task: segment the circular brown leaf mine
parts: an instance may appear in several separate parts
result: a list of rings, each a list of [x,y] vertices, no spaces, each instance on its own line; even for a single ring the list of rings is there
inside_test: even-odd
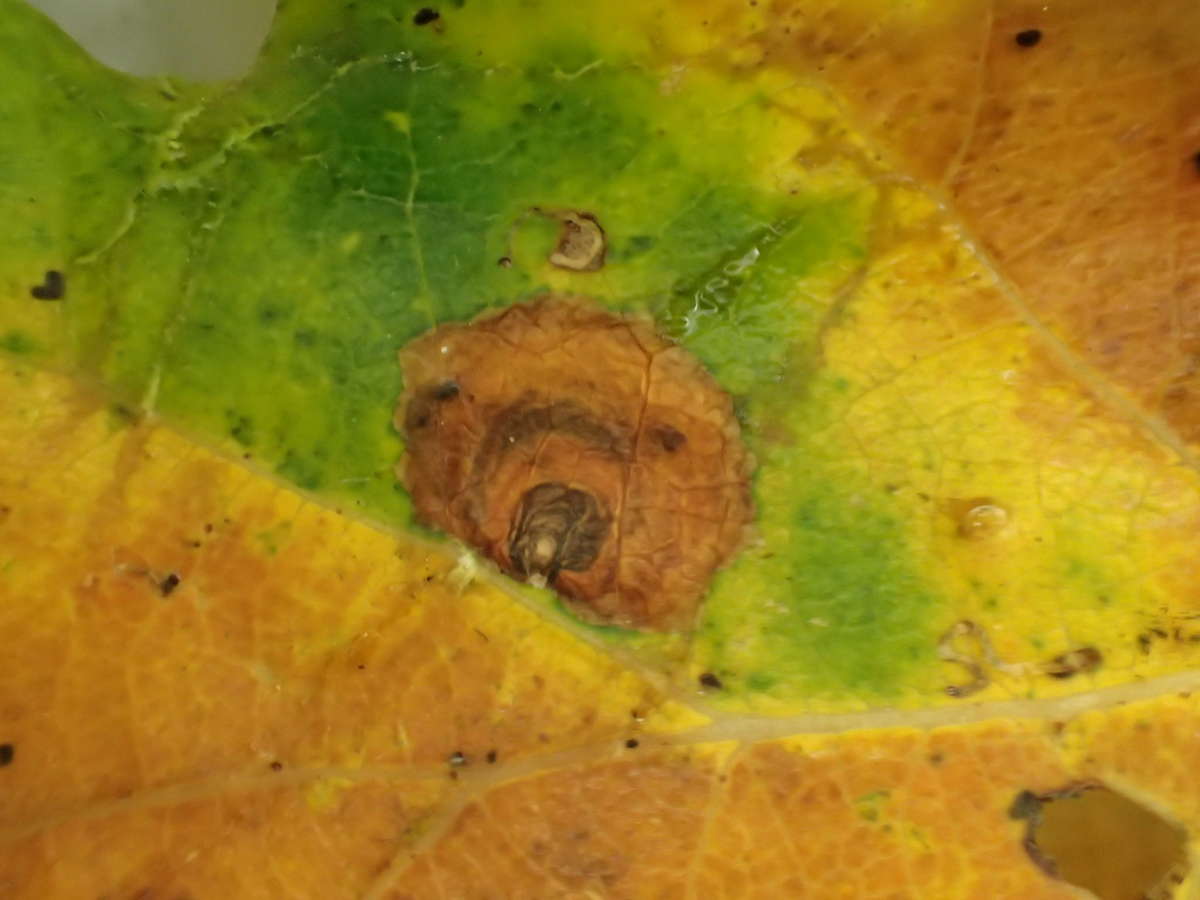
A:
[[[689,628],[712,575],[741,545],[753,514],[748,479],[753,464],[741,441],[730,398],[687,351],[657,334],[651,322],[617,315],[576,298],[546,298],[482,316],[471,323],[442,325],[411,342],[400,354],[406,387],[394,417],[408,444],[403,477],[421,520],[473,544],[512,576],[554,587],[582,617],[595,622],[658,630]]]

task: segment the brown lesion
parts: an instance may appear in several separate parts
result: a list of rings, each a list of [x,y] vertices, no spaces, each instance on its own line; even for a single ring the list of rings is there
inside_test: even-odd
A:
[[[1048,875],[1074,885],[1103,900],[1138,897],[1147,900],[1169,900],[1189,873],[1188,836],[1185,831],[1153,810],[1095,780],[1081,780],[1046,792],[1019,791],[1009,808],[1009,817],[1026,823],[1022,844],[1031,861]]]
[[[512,576],[553,587],[590,621],[661,630],[690,627],[712,575],[741,545],[753,514],[748,481],[752,463],[742,444],[730,398],[690,354],[659,335],[649,321],[614,314],[578,299],[548,297],[483,316],[469,324],[446,324],[415,340],[400,353],[406,387],[394,417],[408,444],[402,475],[421,520],[473,544]]]

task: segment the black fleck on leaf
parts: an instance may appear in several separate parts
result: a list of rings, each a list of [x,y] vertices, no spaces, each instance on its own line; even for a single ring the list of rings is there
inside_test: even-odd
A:
[[[42,284],[33,286],[30,290],[31,297],[40,300],[51,301],[64,299],[66,290],[66,280],[64,274],[57,270],[47,270]]]
[[[1015,37],[1015,41],[1018,46],[1024,48],[1031,48],[1039,44],[1042,38],[1042,32],[1038,29],[1026,29],[1017,33]]]

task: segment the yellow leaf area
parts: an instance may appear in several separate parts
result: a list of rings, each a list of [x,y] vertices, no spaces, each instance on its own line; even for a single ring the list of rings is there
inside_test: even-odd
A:
[[[1200,785],[1192,775],[1200,711],[1163,683],[1098,692],[1089,698],[938,711],[772,719],[700,714],[647,674],[621,665],[486,584],[453,579],[454,561],[410,541],[402,545],[152,424],[128,424],[67,378],[6,366],[0,376],[0,570],[6,599],[0,615],[6,658],[0,708],[11,756],[5,768],[0,885],[5,896],[38,897],[405,897],[1076,896],[1032,863],[1022,847],[1023,824],[1007,815],[1016,795],[1096,778],[1142,797],[1194,831],[1200,827]]]
[[[727,709],[698,676],[661,671],[427,545],[352,520],[153,421],[126,422],[80,382],[7,364],[0,374],[0,620],[6,667],[0,686],[0,895],[23,897],[1079,897],[1079,892],[1037,866],[1023,845],[1027,824],[1009,814],[1018,796],[1096,780],[1126,793],[1186,828],[1193,858],[1200,829],[1195,658],[1199,484],[1189,442],[1197,188],[1193,183],[1195,37],[1189,5],[1162,0],[1120,17],[1098,5],[684,4],[689,21],[711,16],[712,38],[688,37],[715,65],[827,80],[879,147],[835,117],[808,132],[795,158],[814,180],[869,179],[880,199],[866,267],[843,288],[822,335],[820,367],[835,388],[809,442],[829,448],[828,477],[883,495],[903,519],[911,564],[945,598],[901,709],[871,709],[848,693],[803,703],[766,692]],[[1014,41],[1031,28],[1041,35],[1032,47]]]

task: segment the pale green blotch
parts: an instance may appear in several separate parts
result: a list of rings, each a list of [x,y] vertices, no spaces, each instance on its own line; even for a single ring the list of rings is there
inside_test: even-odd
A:
[[[719,575],[702,611],[693,654],[693,667],[716,674],[726,689],[713,697],[716,702],[753,703],[755,693],[785,703],[833,698],[848,692],[864,701],[900,696],[916,687],[934,687],[937,637],[929,627],[941,599],[913,564],[905,511],[865,477],[850,448],[825,443],[833,432],[826,427],[843,391],[834,380],[818,375],[785,413],[793,441],[757,447],[762,462],[755,479],[758,540]]]

